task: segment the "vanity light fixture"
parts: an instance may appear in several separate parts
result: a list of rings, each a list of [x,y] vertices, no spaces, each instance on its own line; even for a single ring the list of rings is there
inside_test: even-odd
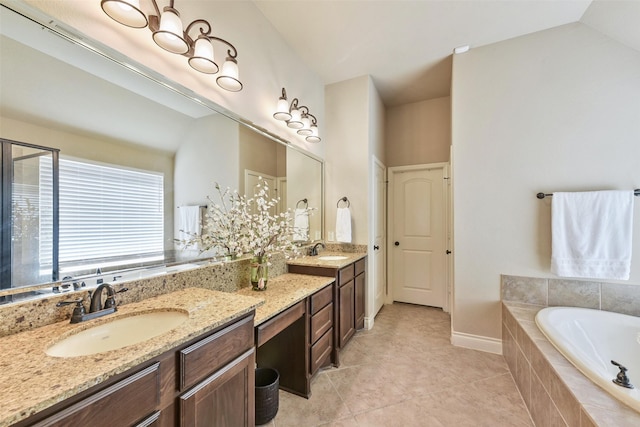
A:
[[[309,110],[308,106],[299,106],[299,101],[296,97],[290,103],[288,102],[285,88],[282,88],[282,94],[277,103],[276,111],[272,116],[277,120],[284,121],[289,128],[296,129],[298,134],[307,137],[304,139],[308,142],[317,143],[322,140],[318,135],[317,119]]]
[[[151,30],[153,39],[158,46],[172,53],[179,54],[187,57],[189,65],[194,69],[205,74],[215,74],[220,72],[215,82],[222,88],[232,92],[242,91],[243,86],[239,79],[239,73],[237,61],[237,50],[231,43],[221,38],[211,35],[212,29],[211,24],[203,19],[197,19],[192,22],[184,29],[179,13],[174,7],[174,0],[169,0],[169,5],[164,7],[161,13],[156,0],[149,0],[153,6],[155,14],[145,15],[140,6],[140,0],[101,0],[101,7],[106,14],[120,24],[134,28],[143,28],[147,27]],[[218,42],[227,46],[227,58],[220,68],[214,60],[214,42]],[[195,39],[189,33],[196,28],[199,32]]]

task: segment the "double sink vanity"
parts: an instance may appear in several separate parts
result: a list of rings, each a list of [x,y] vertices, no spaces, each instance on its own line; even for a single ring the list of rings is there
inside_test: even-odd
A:
[[[299,258],[288,262],[288,273],[270,278],[267,291],[257,292],[246,286],[233,292],[191,287],[120,306],[115,314],[76,324],[65,321],[51,324],[0,338],[0,368],[4,374],[0,405],[0,426],[67,426],[71,425],[114,426],[253,426],[255,422],[254,405],[255,367],[272,367],[280,372],[280,388],[304,397],[309,397],[311,378],[323,367],[339,365],[339,352],[358,329],[364,326],[365,253],[342,253],[321,256]]]

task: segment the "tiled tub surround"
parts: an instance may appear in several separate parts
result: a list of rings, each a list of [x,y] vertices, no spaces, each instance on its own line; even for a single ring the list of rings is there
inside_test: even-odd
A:
[[[591,308],[640,316],[640,285],[635,285],[579,280],[501,275],[501,294],[503,303],[502,328],[503,352],[518,386],[537,425],[554,425],[553,421],[563,421],[557,425],[582,426],[640,426],[640,414],[625,405],[593,383],[559,353],[539,330],[534,321],[535,315],[539,310],[547,306],[561,306]],[[530,404],[536,395],[536,406]]]
[[[502,300],[545,306],[563,306],[589,308],[615,312],[636,316],[640,316],[640,284],[635,285],[566,279],[542,278],[502,275],[501,280],[501,290]]]
[[[640,427],[640,414],[622,403],[593,383],[580,372],[552,346],[535,324],[535,316],[544,306],[515,302],[503,301],[502,310],[502,335],[504,356],[518,388],[535,424],[540,427],[551,426],[589,427],[593,426],[614,427]]]
[[[115,316],[124,316],[158,310],[168,309],[186,311],[189,315],[188,321],[166,333],[139,343],[103,354],[66,358],[46,356],[45,349],[66,334],[77,328],[81,329],[109,321],[110,316],[79,324],[61,322],[6,337],[0,338],[0,370],[3,376],[0,395],[0,426],[8,426],[33,414],[144,362],[253,310],[262,303],[262,299],[244,296],[233,293],[214,291],[198,288],[191,288],[120,307]]]

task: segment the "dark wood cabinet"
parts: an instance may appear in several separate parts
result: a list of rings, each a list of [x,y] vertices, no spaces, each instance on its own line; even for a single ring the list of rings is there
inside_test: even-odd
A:
[[[221,427],[250,426],[255,425],[254,412],[255,396],[253,387],[255,383],[255,352],[252,348],[187,392],[180,396],[180,427],[208,427],[212,426]]]
[[[155,412],[160,402],[160,392],[159,369],[160,363],[155,363],[150,366],[123,379],[98,392],[75,403],[67,408],[31,425],[39,427],[50,426],[54,427],[89,425],[129,426],[140,425],[139,421],[149,417]]]
[[[332,364],[336,364],[334,325],[334,309],[335,305],[333,301],[334,288],[333,283],[320,290],[310,297],[309,309],[310,335],[309,333],[310,357],[309,372],[312,376],[321,368]]]
[[[338,304],[339,310],[338,314],[339,322],[339,329],[338,347],[343,348],[355,332],[355,289],[354,280],[352,279],[345,283],[340,283],[338,287]]]
[[[334,321],[332,327],[334,335],[333,363],[339,365],[337,351],[345,346],[354,334],[356,330],[364,328],[366,281],[366,257],[365,257],[341,268],[289,264],[288,269],[290,273],[306,274],[330,277],[336,277],[334,288],[333,303]],[[319,296],[316,303],[311,298],[311,312],[313,317],[323,303],[326,307],[327,294],[323,294],[321,304]],[[314,366],[314,351],[312,347],[311,356],[311,369]]]
[[[121,427],[228,426],[232,427],[251,426],[255,425],[254,390],[255,382],[254,311],[247,314],[165,353],[57,404],[18,423],[15,427],[30,426],[64,426]]]

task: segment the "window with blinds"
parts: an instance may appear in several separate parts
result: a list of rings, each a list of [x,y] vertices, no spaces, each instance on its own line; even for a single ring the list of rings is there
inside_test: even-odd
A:
[[[164,250],[164,198],[163,175],[159,173],[129,169],[116,166],[90,163],[60,158],[59,163],[59,259],[61,271],[73,271],[74,267],[91,264],[92,260],[97,261],[120,260],[124,261],[128,258],[162,254]]]

